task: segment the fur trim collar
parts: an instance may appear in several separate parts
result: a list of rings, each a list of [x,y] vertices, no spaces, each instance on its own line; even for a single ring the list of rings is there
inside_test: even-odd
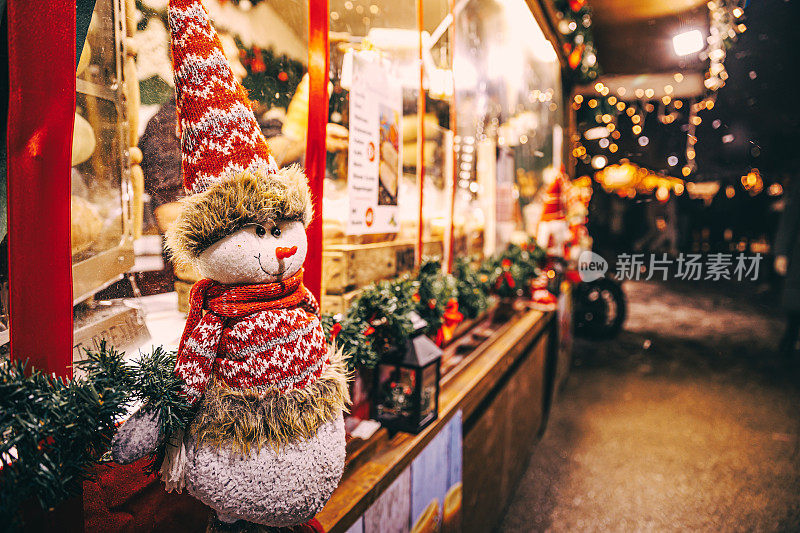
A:
[[[235,390],[212,378],[207,388],[198,414],[191,426],[191,433],[202,443],[208,443],[216,447],[231,446],[236,451],[246,455],[265,446],[271,446],[277,450],[288,443],[313,437],[320,426],[347,410],[350,400],[348,386],[349,377],[341,351],[329,346],[329,362],[316,382],[302,389],[294,389],[285,393],[273,388],[261,393],[254,390]]]
[[[174,260],[184,264],[191,264],[196,257],[214,243],[250,224],[264,224],[277,220],[299,220],[307,227],[313,216],[310,191],[303,170],[296,165],[278,170],[277,174],[262,172],[241,172],[223,181],[213,184],[204,192],[192,195],[182,200],[183,211],[167,234],[166,244]]]

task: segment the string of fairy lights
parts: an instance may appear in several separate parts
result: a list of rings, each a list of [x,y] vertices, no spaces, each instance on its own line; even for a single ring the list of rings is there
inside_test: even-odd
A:
[[[718,90],[725,86],[728,74],[724,64],[728,49],[747,28],[742,21],[744,11],[738,0],[712,0],[707,3],[709,11],[709,35],[703,40],[700,30],[693,30],[675,37],[676,53],[680,54],[679,47],[685,44],[678,39],[700,39],[699,46],[692,51],[683,53],[698,53],[699,60],[708,61],[708,67],[703,76],[703,94],[693,97],[675,97],[676,90],[685,80],[683,73],[675,73],[671,81],[660,87],[636,88],[617,86],[613,90],[600,80],[593,84],[594,95],[575,94],[571,107],[577,111],[588,107],[598,125],[583,132],[586,140],[597,140],[600,148],[613,155],[620,149],[617,141],[621,138],[620,118],[625,117],[629,119],[631,132],[635,137],[639,146],[645,148],[649,143],[649,138],[643,135],[645,122],[652,118],[664,125],[671,124],[686,116],[685,164],[680,171],[683,177],[688,177],[697,170],[696,156],[697,128],[703,121],[702,113],[715,107]],[[608,158],[602,154],[591,156],[581,142],[581,137],[576,135],[571,155],[598,170],[607,164]],[[675,155],[671,155],[666,159],[669,167],[676,167],[679,161]],[[711,126],[715,129],[719,128],[719,121],[715,120]]]

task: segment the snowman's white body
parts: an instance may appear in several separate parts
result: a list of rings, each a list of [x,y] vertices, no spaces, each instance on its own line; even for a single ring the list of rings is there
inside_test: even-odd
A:
[[[337,418],[321,426],[314,437],[284,445],[278,453],[268,445],[245,456],[229,447],[218,447],[206,444],[198,445],[190,436],[186,441],[186,489],[196,498],[215,510],[220,521],[233,522],[240,519],[270,526],[287,526],[308,521],[322,509],[337,486],[343,472],[345,457],[345,434],[343,417],[341,413]]]

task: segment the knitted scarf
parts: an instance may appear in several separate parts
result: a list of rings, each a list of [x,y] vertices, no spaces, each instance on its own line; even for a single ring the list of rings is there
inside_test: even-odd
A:
[[[225,285],[206,278],[195,283],[190,292],[190,309],[179,346],[179,354],[183,351],[184,345],[200,321],[205,309],[223,318],[241,318],[263,310],[295,308],[305,299],[306,292],[303,282],[303,268],[294,275],[280,282],[248,285]]]

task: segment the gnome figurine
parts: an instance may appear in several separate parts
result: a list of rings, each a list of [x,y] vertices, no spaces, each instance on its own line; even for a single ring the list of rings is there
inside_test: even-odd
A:
[[[204,278],[195,284],[190,295],[191,308],[178,351],[175,374],[183,380],[185,397],[197,412],[183,435],[173,435],[160,471],[168,489],[185,489],[216,512],[216,520],[226,523],[241,521],[269,526],[289,526],[307,522],[323,507],[340,481],[345,455],[343,412],[349,402],[346,371],[341,357],[326,345],[315,297],[303,286],[303,265],[307,251],[306,227],[312,219],[311,197],[305,176],[299,167],[278,169],[262,135],[243,87],[237,82],[225,58],[220,41],[200,0],[170,0],[169,13],[185,190],[182,213],[168,233],[167,245],[176,260],[194,265]],[[163,437],[157,413],[147,413],[146,406],[122,425],[111,446],[115,461],[128,464],[152,452]]]

